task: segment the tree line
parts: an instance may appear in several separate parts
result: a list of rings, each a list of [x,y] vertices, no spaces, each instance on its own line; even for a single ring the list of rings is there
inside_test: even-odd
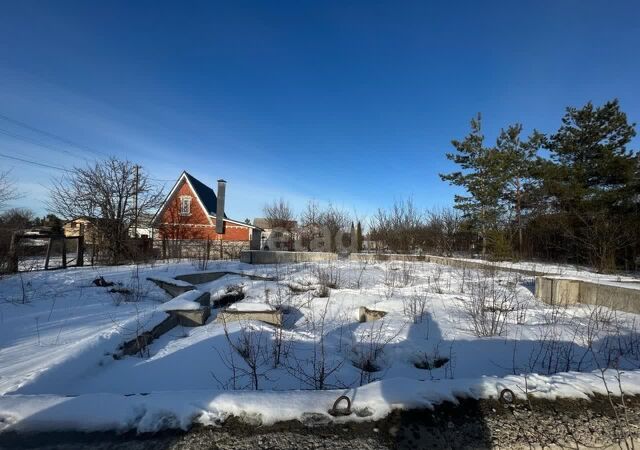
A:
[[[464,139],[451,141],[455,151],[446,155],[460,170],[440,175],[443,180],[464,189],[465,194],[455,195],[455,206],[461,213],[467,225],[478,237],[478,250],[481,255],[502,258],[539,258],[547,260],[591,265],[601,271],[610,271],[619,268],[631,269],[638,263],[640,235],[640,154],[629,146],[636,134],[634,122],[630,124],[617,99],[598,106],[588,103],[581,108],[567,107],[557,132],[546,135],[536,130],[526,137],[522,135],[523,124],[513,124],[501,129],[494,145],[486,145],[479,115],[471,120],[471,131]]]
[[[265,206],[264,211],[271,228],[282,228],[302,249],[311,250],[319,240],[326,240],[322,247],[333,252],[339,248],[406,253],[420,251],[440,254],[473,253],[486,258],[505,259],[532,259],[589,265],[601,271],[637,268],[640,261],[640,152],[629,147],[637,132],[615,99],[599,106],[589,103],[579,108],[568,106],[556,132],[547,134],[535,130],[527,136],[523,135],[523,124],[515,123],[501,129],[495,142],[489,143],[485,138],[480,114],[471,120],[469,135],[452,141],[453,150],[445,156],[457,165],[457,170],[439,175],[442,180],[460,188],[462,192],[454,197],[455,208],[420,212],[411,200],[400,201],[388,209],[380,209],[368,222],[366,239],[361,221],[342,209],[330,204],[324,207],[311,200],[297,219],[288,203],[281,199]],[[95,223],[104,239],[104,251],[112,264],[127,259],[127,242],[140,217],[154,213],[164,199],[163,188],[153,184],[146,171],[129,161],[110,158],[82,167],[76,167],[52,183],[47,209],[64,220],[82,216],[101,219]],[[18,196],[7,171],[0,174],[0,209]],[[8,229],[9,218],[3,220]]]
[[[163,187],[154,184],[145,170],[130,161],[110,157],[105,159],[67,170],[63,176],[52,180],[46,205],[50,214],[41,219],[36,218],[31,210],[24,208],[15,208],[7,210],[0,215],[0,273],[5,265],[12,234],[34,227],[43,226],[48,227],[53,235],[62,234],[62,222],[78,218],[87,218],[92,226],[92,233],[96,238],[93,244],[93,251],[98,253],[101,261],[116,264],[138,258],[137,247],[130,245],[131,238],[140,218],[148,216],[156,211],[164,198]],[[5,209],[9,202],[21,198],[15,183],[10,176],[10,172],[0,172],[0,210]]]
[[[485,141],[480,113],[470,121],[470,133],[462,139],[452,141],[453,151],[445,155],[458,166],[454,172],[440,174],[441,179],[464,190],[454,198],[455,210],[447,209],[419,212],[411,200],[398,202],[388,209],[380,209],[371,220],[369,238],[384,251],[405,252],[421,251],[441,254],[468,253],[496,259],[531,259],[589,265],[602,272],[637,268],[640,262],[640,152],[629,147],[636,134],[635,123],[630,123],[616,99],[597,107],[590,102],[580,108],[568,107],[556,132],[547,135],[535,130],[527,136],[523,136],[523,124],[516,123],[501,129],[493,146]]]

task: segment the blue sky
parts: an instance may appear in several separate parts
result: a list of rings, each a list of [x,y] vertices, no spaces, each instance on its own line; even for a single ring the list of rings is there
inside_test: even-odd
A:
[[[227,178],[228,213],[235,218],[260,216],[264,202],[284,196],[299,212],[308,198],[332,202],[364,216],[409,195],[422,208],[452,205],[454,189],[439,180],[438,174],[455,168],[445,158],[451,139],[465,136],[471,116],[482,111],[487,139],[493,140],[500,128],[516,121],[548,133],[558,128],[565,106],[617,97],[633,122],[640,121],[640,2],[557,0],[524,2],[296,1],[168,2],[2,1],[0,26],[0,153],[67,168],[103,154],[114,154],[142,164],[156,179],[175,179],[183,169],[213,186],[217,178]],[[10,169],[26,195],[17,203],[43,213],[47,183],[61,172],[0,158],[0,167]],[[24,127],[8,118],[79,144],[79,148]]]

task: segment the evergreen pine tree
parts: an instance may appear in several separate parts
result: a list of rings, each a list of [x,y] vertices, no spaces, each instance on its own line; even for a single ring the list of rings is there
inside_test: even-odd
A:
[[[597,108],[590,102],[580,109],[572,107],[567,108],[561,127],[549,140],[547,146],[551,154],[551,161],[545,165],[543,174],[545,191],[557,209],[569,217],[572,225],[567,232],[574,241],[578,243],[577,248],[586,249],[590,262],[601,271],[609,270],[615,266],[615,252],[628,244],[627,223],[637,205],[637,200],[635,183],[638,169],[638,155],[629,149],[628,145],[635,135],[634,124],[629,124],[625,113],[621,111],[618,100],[612,100]]]
[[[355,228],[353,222],[351,222],[350,233],[350,241],[349,243],[350,251],[354,250],[357,244],[356,238],[357,239]]]
[[[497,157],[500,161],[501,170],[504,181],[502,197],[510,211],[513,211],[517,234],[519,255],[522,256],[523,248],[524,210],[530,205],[531,201],[530,195],[533,183],[533,169],[538,149],[544,144],[544,135],[534,130],[528,140],[522,141],[520,137],[522,130],[522,124],[515,124],[501,130],[496,142]]]
[[[481,131],[481,116],[479,115],[471,120],[471,133],[461,141],[453,140],[451,144],[455,147],[456,153],[447,153],[447,158],[459,165],[462,170],[448,174],[440,174],[441,179],[454,185],[462,187],[467,191],[468,195],[455,195],[455,207],[461,210],[466,217],[472,220],[482,239],[482,256],[486,255],[488,231],[495,225],[500,214],[500,198],[504,183],[497,151],[493,148],[484,147],[484,137]]]

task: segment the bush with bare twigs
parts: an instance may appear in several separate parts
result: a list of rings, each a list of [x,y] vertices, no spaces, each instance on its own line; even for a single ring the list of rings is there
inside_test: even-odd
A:
[[[469,296],[463,299],[463,310],[469,318],[474,334],[480,337],[499,336],[504,334],[509,315],[514,311],[517,295],[516,285],[512,282],[501,283],[495,271],[487,271],[483,273],[479,272],[471,283]]]
[[[341,336],[344,325],[344,320],[340,320],[338,327],[329,328],[329,299],[326,299],[321,309],[317,312],[312,312],[307,318],[305,331],[313,341],[308,345],[300,343],[293,344],[287,360],[286,369],[292,376],[309,388],[319,390],[343,386],[335,377],[336,374],[344,364],[345,358],[341,356],[339,352],[331,351],[328,347],[327,339],[329,333],[337,333],[341,343]]]

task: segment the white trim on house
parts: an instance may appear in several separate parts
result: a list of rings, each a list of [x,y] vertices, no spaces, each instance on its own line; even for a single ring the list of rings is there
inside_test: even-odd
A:
[[[198,201],[199,204],[208,220],[210,225],[214,225],[211,219],[210,213],[205,207],[193,186],[186,175],[186,171],[183,171],[181,175],[176,182],[170,192],[165,199],[162,206],[154,216],[151,222],[152,227],[156,225],[156,219],[162,215],[165,211],[168,205],[168,201],[172,198],[177,188],[180,184],[182,179],[184,178],[188,184],[193,194]]]
[[[227,222],[249,228],[254,229],[263,230],[263,229],[254,225],[250,224],[248,224],[245,222],[240,221],[227,218],[225,218],[224,221]],[[211,215],[209,216],[215,219],[217,215]]]

